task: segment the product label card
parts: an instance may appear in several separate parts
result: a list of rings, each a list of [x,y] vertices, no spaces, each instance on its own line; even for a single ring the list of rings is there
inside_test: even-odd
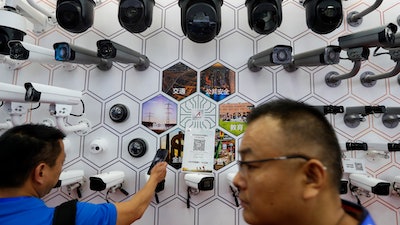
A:
[[[342,161],[343,165],[344,173],[359,173],[366,174],[365,167],[365,163],[363,159],[347,158],[343,158]]]

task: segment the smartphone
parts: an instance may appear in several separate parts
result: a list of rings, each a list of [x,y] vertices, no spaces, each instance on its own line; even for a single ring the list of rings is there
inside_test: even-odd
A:
[[[159,162],[165,161],[168,153],[167,149],[158,149],[155,156],[154,157],[152,162],[147,173],[149,176],[152,168]],[[156,188],[155,192],[157,193],[163,190],[164,190],[165,182],[165,180],[164,180],[160,182],[159,182]]]

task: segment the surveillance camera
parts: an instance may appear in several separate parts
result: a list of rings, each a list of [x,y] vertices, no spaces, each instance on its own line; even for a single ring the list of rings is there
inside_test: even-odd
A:
[[[289,72],[291,72],[302,66],[316,66],[327,65],[338,64],[340,60],[340,56],[341,48],[337,46],[330,45],[325,47],[310,51],[299,54],[295,54],[293,57],[293,62],[289,64],[284,65],[284,68]]]
[[[281,45],[276,45],[276,46],[261,52],[249,58],[247,64],[249,69],[254,72],[257,72],[261,70],[263,66],[269,66],[282,65],[292,63],[292,48],[291,46]]]
[[[282,20],[282,0],[246,0],[245,4],[248,10],[248,22],[251,29],[260,34],[269,34],[276,30],[281,24]]]
[[[341,25],[343,18],[342,5],[341,0],[304,0],[303,5],[305,7],[306,17],[306,22],[308,27],[314,32],[320,34],[325,34],[329,33],[333,31]]]
[[[221,7],[224,1],[220,0],[179,0],[178,3],[181,9],[181,27],[184,34],[191,40],[197,43],[205,43],[210,41],[219,34],[221,27]]]
[[[358,32],[351,34],[339,37],[338,39],[339,45],[342,49],[347,49],[361,47],[389,47],[395,43],[395,34],[397,31],[397,27],[394,23],[389,23],[388,25],[375,28]]]
[[[140,33],[144,31],[151,26],[153,13],[153,8],[155,4],[155,0],[120,0],[119,4],[118,17],[119,22],[121,26],[127,30],[132,33]]]
[[[192,173],[187,173],[184,177],[186,185],[187,185],[191,188],[193,188],[199,190],[212,190],[214,185],[214,178],[213,174]]]
[[[350,189],[353,191],[358,188],[359,188],[368,192],[371,192],[378,195],[389,195],[390,183],[386,181],[379,179],[363,174],[357,174],[353,173],[349,175],[350,185]]]
[[[25,102],[25,92],[26,92],[24,87],[17,85],[9,84],[0,82],[0,101],[17,102]]]
[[[106,40],[101,40],[97,41],[97,56],[105,59],[109,59],[115,61],[123,63],[134,63],[137,70],[142,71],[148,68],[150,63],[149,59],[144,55],[140,54],[140,53],[121,45],[110,40],[104,39]]]
[[[70,32],[75,33],[81,33],[85,31],[90,28],[93,24],[94,18],[94,8],[96,4],[93,0],[57,0],[56,11],[56,18],[59,25],[64,29]]]
[[[102,191],[106,189],[111,188],[115,186],[119,186],[123,183],[125,175],[126,174],[122,171],[112,171],[104,173],[92,176],[89,178],[90,182],[90,189],[96,191]]]
[[[99,58],[96,51],[94,51],[78,46],[64,42],[54,43],[53,47],[55,51],[55,58],[57,61],[70,62],[75,62],[79,64],[97,64],[97,67],[101,70],[109,70],[112,66],[112,61],[111,61],[107,59]]]
[[[375,113],[384,113],[386,110],[385,106],[357,106],[355,107],[346,107],[346,112],[344,116],[344,121],[346,125],[352,128],[358,127],[357,126],[361,123],[359,122],[365,121],[365,116]]]
[[[394,178],[393,185],[393,190],[398,194],[396,195],[400,196],[400,176],[395,176]]]
[[[2,18],[0,21],[0,54],[5,55],[9,55],[10,53],[10,49],[7,43],[11,40],[21,40],[21,42],[26,34],[26,21],[24,17],[20,15],[15,12],[4,10],[6,9],[1,9],[0,12],[0,18]]]
[[[82,183],[84,178],[84,171],[82,170],[67,170],[69,171],[64,171],[60,173],[59,179],[56,185],[55,184],[55,188],[58,187],[72,185],[78,183]]]
[[[22,60],[28,60],[32,62],[47,63],[51,64],[58,63],[60,63],[55,60],[54,55],[54,50],[32,44],[25,42],[16,40],[12,40],[8,43],[10,50],[10,57],[11,59]]]
[[[26,91],[25,96],[25,100],[29,102],[34,102],[49,103],[58,104],[75,105],[80,103],[82,98],[82,92],[65,88],[58,87],[41,84],[37,83],[28,82],[24,84],[24,86]]]

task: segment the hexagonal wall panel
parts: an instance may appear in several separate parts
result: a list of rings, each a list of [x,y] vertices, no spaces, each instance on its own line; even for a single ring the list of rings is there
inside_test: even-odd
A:
[[[94,19],[93,28],[97,30],[98,32],[102,33],[106,36],[110,36],[118,32],[123,29],[119,23],[118,20],[118,9],[119,5],[118,2],[109,1],[99,5],[96,10]]]
[[[311,94],[311,78],[310,73],[307,72],[303,70],[298,70],[290,74],[285,73],[282,71],[277,72],[276,77],[276,79],[277,93],[283,97],[298,100],[310,94]]]
[[[114,95],[122,90],[122,74],[123,72],[116,67],[112,67],[108,72],[100,71],[100,70],[96,68],[89,71],[88,82],[88,90],[97,96],[104,100],[105,99],[110,97]]]
[[[215,148],[214,159],[215,157],[214,169],[217,170],[221,169],[226,166],[235,161],[236,144],[236,140],[228,134],[224,133],[225,132],[219,129],[216,129],[215,136]]]
[[[162,91],[167,94],[179,101],[196,92],[197,90],[197,72],[189,67],[182,63],[178,63],[173,66],[163,71],[162,86]]]
[[[101,167],[113,160],[117,158],[118,154],[118,137],[106,129],[104,128],[99,128],[94,130],[89,134],[84,137],[83,146],[83,157],[97,166]]]
[[[139,123],[139,112],[140,114],[139,107],[139,103],[129,98],[125,95],[120,95],[105,104],[105,110],[104,114],[105,118],[104,119],[104,123],[110,127],[112,129],[120,133],[122,133],[133,127],[137,126]],[[127,115],[125,120],[118,122],[111,119],[110,113],[112,113],[111,110],[113,106],[117,105],[120,104],[127,109]],[[116,113],[116,118],[118,118],[122,117],[121,113],[117,112]]]
[[[260,70],[259,72],[253,72],[247,69],[238,72],[238,92],[248,98],[255,102],[257,102],[266,97],[273,94],[274,88],[274,77],[272,72],[267,69]],[[251,88],[247,88],[250,86]]]
[[[184,131],[178,128],[169,132],[165,135],[160,138],[160,148],[168,150],[168,154],[166,160],[167,161],[169,165],[176,169],[180,169],[182,165],[183,150],[184,144]]]
[[[180,115],[180,122],[179,120],[180,125],[184,127],[207,128],[212,128],[216,126],[216,105],[208,98],[203,95],[196,94],[198,95],[191,96],[183,101],[180,105],[179,113]]]
[[[245,130],[247,126],[246,122],[247,120],[247,116],[254,107],[254,105],[239,97],[235,96],[234,98],[230,99],[219,106],[219,126],[236,136],[242,134]]]
[[[197,68],[199,68],[205,66],[210,63],[214,62],[217,58],[217,50],[216,52],[217,41],[215,40],[210,41],[206,43],[201,44],[197,43],[193,43],[192,41],[187,38],[185,38],[182,42],[182,58],[187,64],[192,65]]]
[[[127,70],[126,73],[124,85],[124,90],[136,98],[142,100],[154,94],[159,90],[160,80],[159,76],[160,72],[151,67],[150,66],[147,70],[143,71],[138,71],[133,68]]]
[[[235,72],[230,69],[219,63],[217,63],[212,66],[200,72],[200,89],[201,93],[214,100],[218,102],[218,101],[222,100],[235,92]]]
[[[212,201],[206,205],[199,208],[199,225],[206,225],[214,223],[217,224],[221,224],[226,223],[231,224],[235,224],[236,218],[231,217],[227,220],[226,218],[222,218],[221,215],[227,215],[232,214],[235,210],[236,209],[232,207],[227,205],[221,201],[219,200],[214,200]],[[222,214],[213,213],[214,209],[216,209],[216,208],[220,209],[218,211]]]
[[[177,124],[177,104],[162,95],[158,95],[143,103],[142,112],[142,124],[149,129],[158,134],[159,134],[170,129]]]
[[[162,68],[169,64],[178,59],[179,53],[179,40],[176,38],[165,32],[160,32],[150,37],[146,41],[146,47],[145,51],[151,62],[158,66]]]
[[[236,32],[226,37],[220,39],[220,58],[223,63],[228,65],[231,67],[236,69],[241,66],[247,64],[245,57],[251,57],[252,53],[253,40],[245,36],[238,32]],[[243,55],[243,58],[239,58],[235,57],[237,55]],[[241,44],[234,44],[239,43]]]

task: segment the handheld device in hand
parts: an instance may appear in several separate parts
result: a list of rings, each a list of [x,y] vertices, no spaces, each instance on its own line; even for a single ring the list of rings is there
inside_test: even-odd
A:
[[[149,176],[152,168],[159,162],[165,161],[168,153],[167,149],[158,149],[156,153],[155,157],[154,157],[152,162],[147,173]],[[155,191],[156,193],[161,191],[165,189],[164,188],[165,180],[164,180],[159,183],[158,184]]]

